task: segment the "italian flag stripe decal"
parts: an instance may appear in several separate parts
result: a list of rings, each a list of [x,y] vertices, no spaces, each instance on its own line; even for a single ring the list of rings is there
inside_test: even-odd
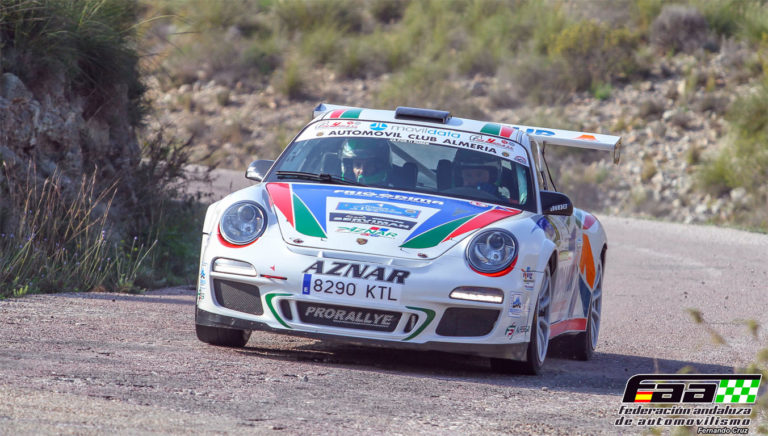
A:
[[[292,190],[290,185],[286,183],[269,183],[267,187],[271,200],[275,206],[285,217],[289,224],[299,232],[305,235],[323,238],[327,238],[327,235],[314,215],[304,203]]]
[[[322,238],[327,238],[327,236],[318,222],[316,217],[311,212],[300,198],[294,194],[293,199],[294,211],[296,219],[295,229],[299,232],[305,235]]]
[[[267,186],[267,190],[273,203],[277,208],[286,218],[290,225],[295,227],[293,209],[291,202],[291,189],[289,184],[285,183],[269,183]]]
[[[481,130],[481,134],[482,133],[510,138],[514,132],[516,128],[506,126],[502,126],[498,124],[492,123],[486,123]]]
[[[492,123],[488,123],[481,129],[481,133],[483,133],[493,135],[499,135],[499,134],[501,130],[501,126],[497,124]]]
[[[442,240],[445,241],[489,224],[507,217],[516,215],[521,212],[517,210],[508,210],[494,209],[481,214],[474,217],[457,228]]]
[[[363,109],[337,109],[330,114],[329,118],[334,119],[358,119]]]
[[[429,248],[437,245],[458,228],[468,221],[477,216],[478,215],[474,215],[454,220],[436,227],[417,236],[401,245],[402,248]]]
[[[513,134],[515,129],[506,126],[502,126],[501,129],[500,136],[509,138]]]

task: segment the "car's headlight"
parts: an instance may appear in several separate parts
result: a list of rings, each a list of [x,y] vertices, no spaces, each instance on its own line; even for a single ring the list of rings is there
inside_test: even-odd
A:
[[[498,229],[484,231],[475,236],[467,247],[466,256],[469,263],[472,268],[479,272],[489,274],[497,273],[509,267],[517,255],[517,242],[514,236],[510,232]]]
[[[236,245],[243,245],[251,243],[262,234],[266,226],[266,214],[261,206],[255,203],[247,201],[243,201],[234,204],[227,208],[221,219],[219,228],[222,236],[227,241]]]

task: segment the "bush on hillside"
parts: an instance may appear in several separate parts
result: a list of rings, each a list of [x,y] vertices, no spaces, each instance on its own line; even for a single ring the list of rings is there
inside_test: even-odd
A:
[[[706,159],[698,173],[698,177],[701,187],[706,191],[717,196],[724,196],[739,188],[743,188],[752,199],[752,203],[737,218],[738,223],[768,229],[768,187],[764,184],[768,177],[768,114],[768,75],[762,85],[752,93],[740,97],[729,107],[726,117],[730,123],[730,133],[726,138],[726,144],[718,153]]]
[[[140,79],[138,64],[139,56],[133,44],[138,13],[138,3],[119,0],[87,0],[72,2],[56,0],[3,0],[0,4],[0,41],[2,52],[1,72],[10,72],[20,77],[24,83],[38,83],[52,78],[51,76],[63,72],[66,80],[72,84],[74,90],[85,98],[85,116],[91,116],[104,105],[113,104],[116,84],[127,87],[131,125],[139,125],[146,110],[143,98],[145,89]]]
[[[138,3],[119,0],[3,0],[0,4],[0,38],[3,70],[17,75],[35,94],[43,118],[65,112],[81,134],[67,137],[65,145],[49,138],[59,132],[53,119],[42,134],[39,127],[22,126],[35,134],[9,134],[13,141],[0,148],[0,298],[34,292],[46,292],[102,290],[137,291],[148,286],[194,282],[199,240],[188,236],[200,230],[203,212],[196,198],[186,194],[184,167],[189,163],[189,144],[162,139],[145,144],[140,161],[134,127],[139,125],[144,110],[135,36]],[[76,122],[85,118],[110,137],[90,139],[91,131]],[[67,151],[66,158],[78,162],[60,162],[66,157],[57,155],[58,149]],[[70,111],[57,111],[56,105],[72,104]],[[34,101],[21,99],[10,104],[31,105]],[[124,122],[126,111],[131,123]],[[30,138],[41,139],[36,144]]]
[[[528,99],[535,103],[554,103],[567,100],[573,92],[592,91],[597,96],[609,88],[611,83],[631,77],[638,69],[635,53],[640,42],[639,36],[625,29],[614,29],[605,24],[592,21],[579,21],[567,25],[549,37],[543,54],[532,53],[517,55],[509,65],[514,80]]]
[[[560,69],[562,78],[573,91],[581,91],[590,90],[598,84],[610,82],[620,78],[626,79],[636,68],[634,53],[639,43],[639,36],[623,28],[611,28],[604,24],[591,21],[582,21],[568,25],[554,37],[548,51],[551,58],[563,59],[565,63],[564,68]]]
[[[392,23],[402,18],[405,9],[409,0],[373,0],[370,7],[371,13],[376,20],[384,24]]]
[[[448,67],[431,63],[415,66],[401,73],[395,75],[383,85],[377,96],[376,102],[378,107],[393,108],[400,106],[426,107],[441,110],[448,110],[457,116],[476,119],[482,119],[487,116],[480,108],[471,102],[469,91],[461,88],[444,79],[449,73]]]
[[[673,4],[664,6],[660,13],[652,23],[650,31],[650,42],[660,51],[664,53],[691,53],[698,49],[704,48],[710,36],[708,21],[696,7]]]

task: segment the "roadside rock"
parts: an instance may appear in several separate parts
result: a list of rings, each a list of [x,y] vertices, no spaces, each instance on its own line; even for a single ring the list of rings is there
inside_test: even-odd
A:
[[[97,189],[109,186],[119,175],[122,179],[122,189],[131,190],[132,170],[139,161],[140,152],[133,128],[129,123],[127,90],[120,86],[116,85],[110,102],[93,114],[86,111],[83,97],[73,93],[61,74],[27,87],[15,74],[5,73],[0,77],[0,158],[16,175],[25,174],[27,166],[31,165],[35,168],[32,172],[40,182],[45,178],[55,175],[59,176],[65,189],[78,189],[72,182],[78,182],[84,176],[89,176],[96,170]],[[8,199],[0,198],[0,208],[6,208]]]

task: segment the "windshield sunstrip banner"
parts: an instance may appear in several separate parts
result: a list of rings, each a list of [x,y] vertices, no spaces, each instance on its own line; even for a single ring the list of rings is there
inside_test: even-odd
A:
[[[445,145],[457,148],[466,148],[479,151],[515,161],[525,166],[529,166],[527,155],[523,147],[513,140],[489,135],[489,131],[483,132],[464,132],[447,129],[408,125],[393,123],[340,120],[327,120],[313,124],[303,131],[297,140],[301,141],[313,139],[320,137],[375,137],[391,139],[393,141]]]

